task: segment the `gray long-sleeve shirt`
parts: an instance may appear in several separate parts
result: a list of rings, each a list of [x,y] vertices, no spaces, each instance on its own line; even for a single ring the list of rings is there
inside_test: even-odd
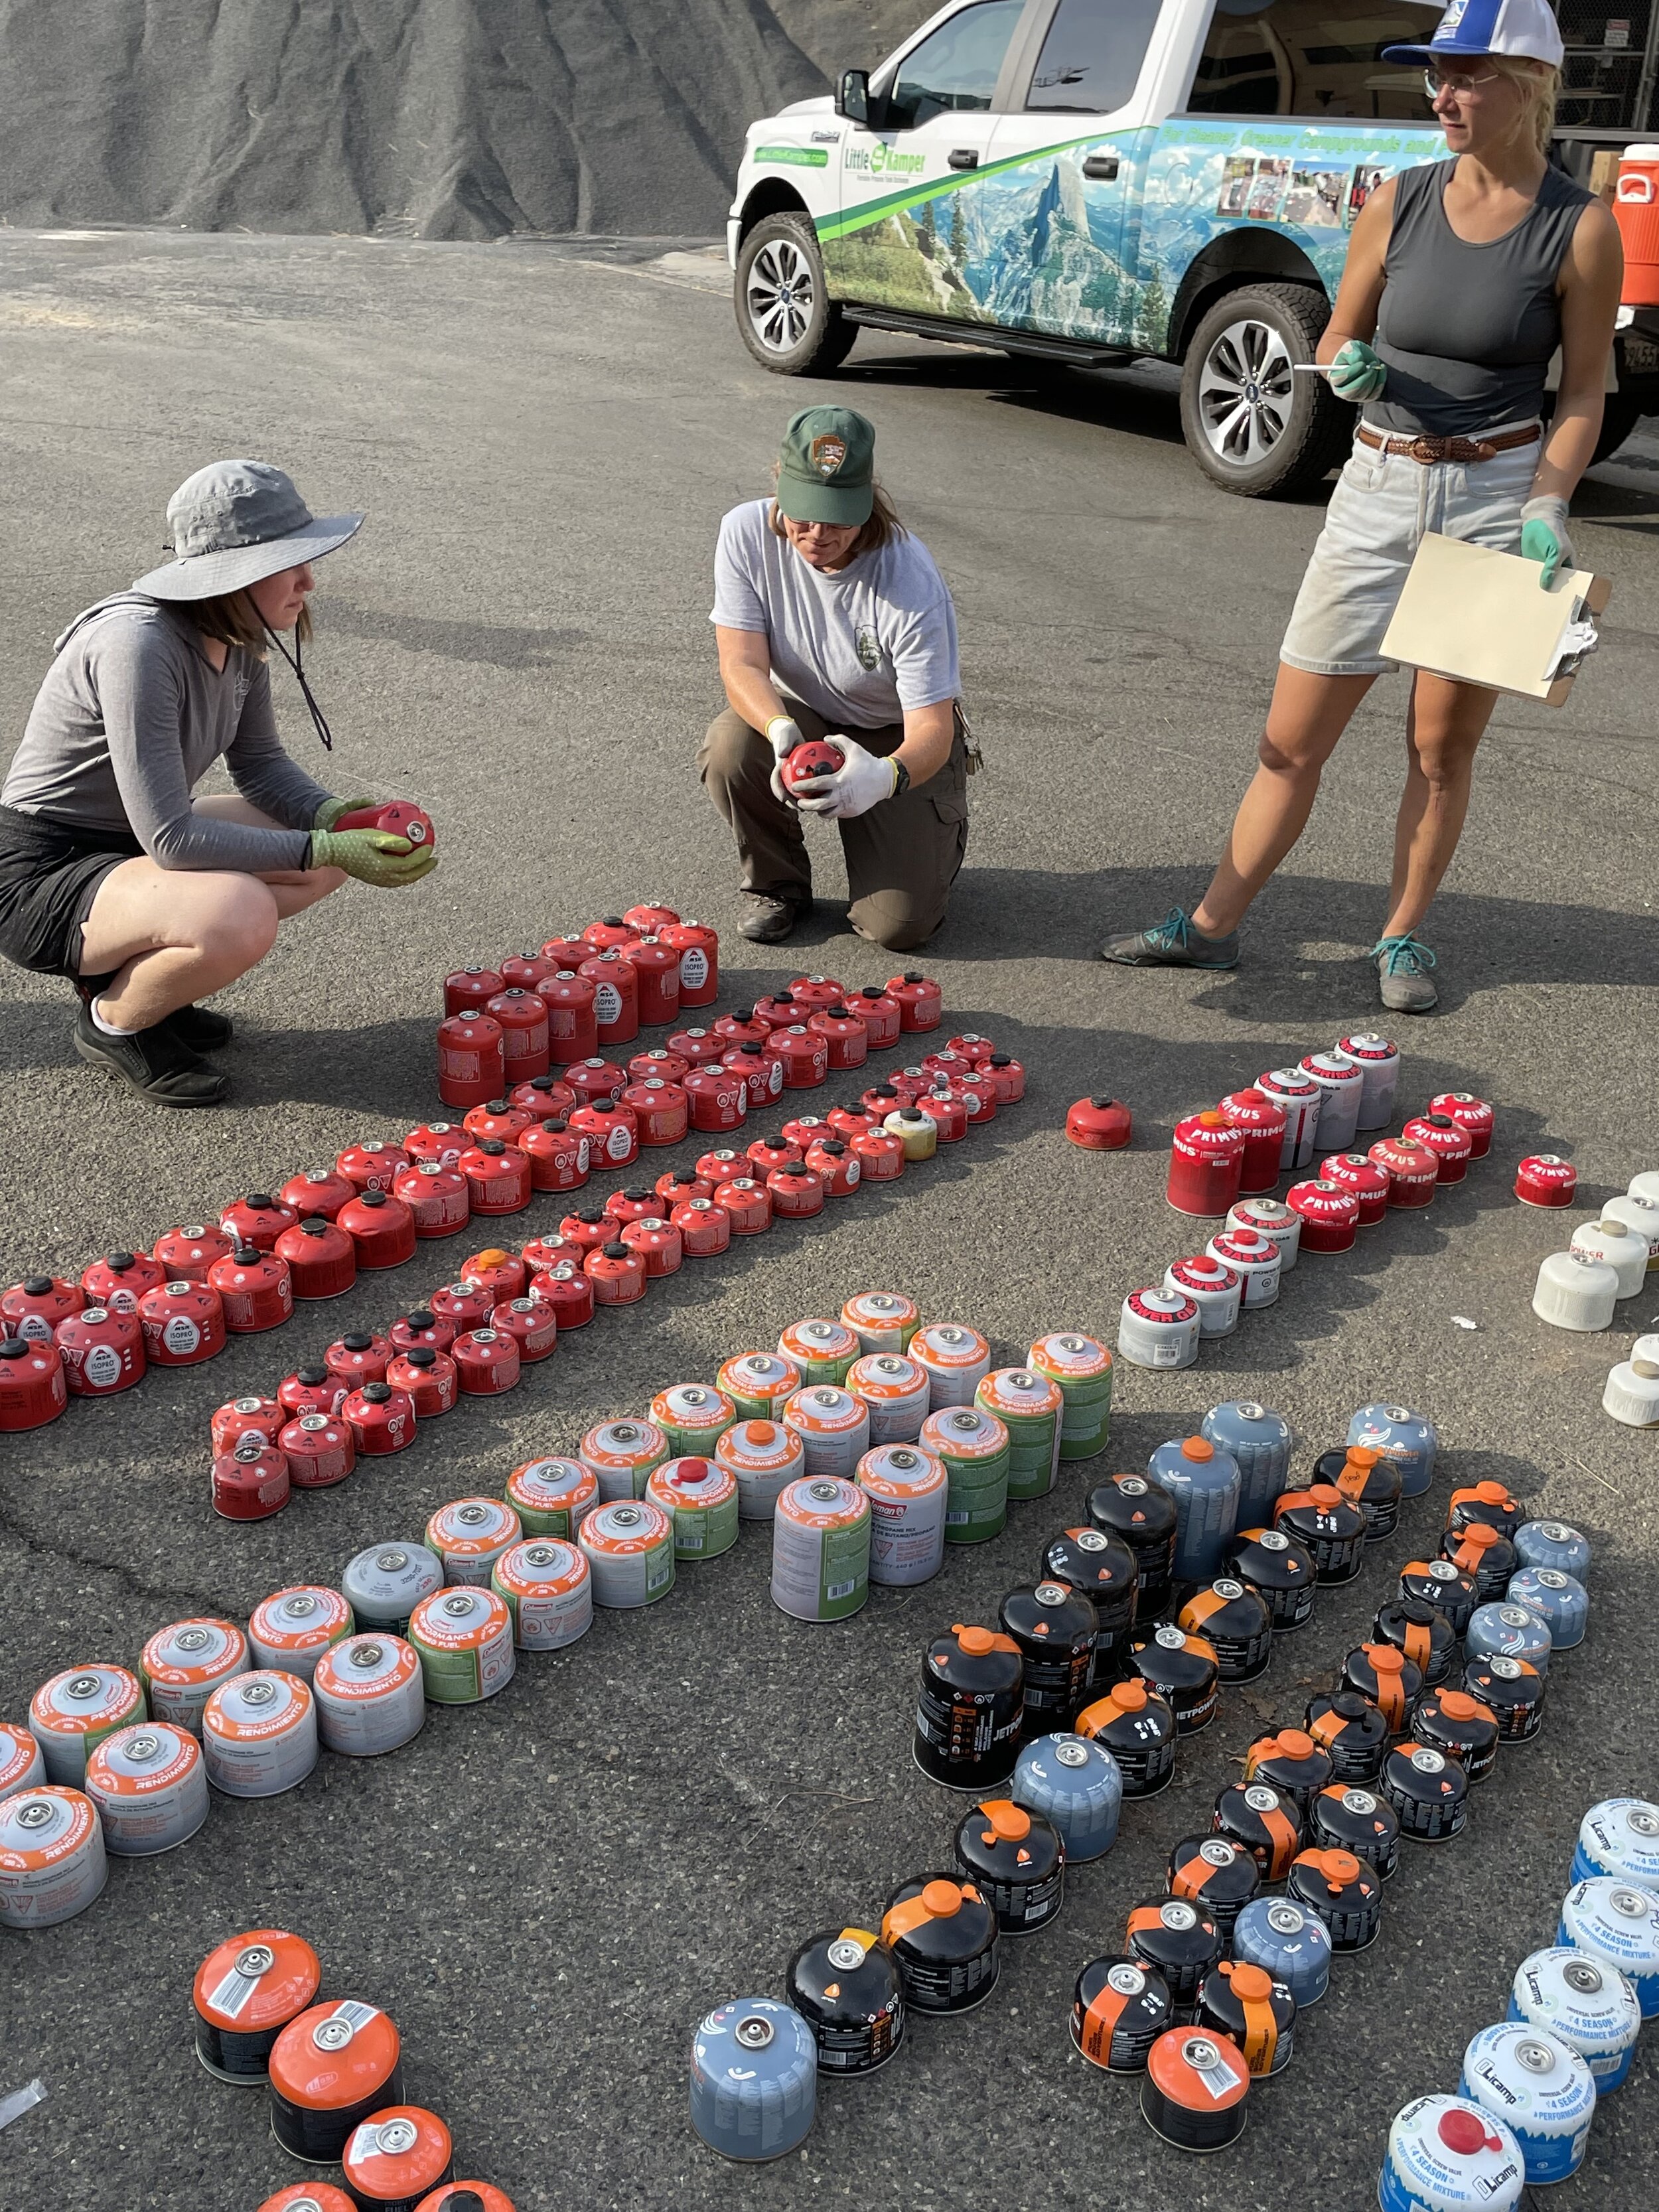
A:
[[[268,667],[250,652],[232,646],[223,672],[216,672],[192,624],[161,602],[127,592],[88,608],[62,634],[0,793],[0,804],[69,826],[131,832],[162,868],[260,872],[307,866],[309,825],[330,793],[286,755],[276,730]],[[269,830],[216,819],[192,810],[191,790],[222,757],[240,795],[285,828]]]

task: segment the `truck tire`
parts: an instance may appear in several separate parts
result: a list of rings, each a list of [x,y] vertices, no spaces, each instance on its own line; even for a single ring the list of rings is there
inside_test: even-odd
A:
[[[739,250],[734,282],[733,301],[739,332],[748,350],[768,371],[782,375],[830,374],[844,361],[856,339],[857,329],[829,299],[823,261],[811,222],[805,215],[789,211],[766,216],[747,234]]]
[[[1591,460],[1592,466],[1613,456],[1632,434],[1644,412],[1641,400],[1618,392],[1606,395],[1602,422]]]
[[[1249,498],[1306,489],[1320,483],[1352,442],[1355,410],[1334,398],[1323,377],[1292,374],[1293,363],[1311,363],[1331,310],[1323,293],[1307,284],[1261,282],[1228,291],[1208,309],[1192,336],[1182,365],[1181,413],[1184,438],[1200,469],[1223,489]]]

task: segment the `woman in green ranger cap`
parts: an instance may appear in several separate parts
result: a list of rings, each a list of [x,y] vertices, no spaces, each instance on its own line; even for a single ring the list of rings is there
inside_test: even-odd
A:
[[[895,951],[919,946],[939,927],[967,846],[968,738],[961,714],[955,609],[929,552],[900,522],[873,475],[874,427],[854,410],[824,406],[802,411],[789,422],[777,466],[775,497],[744,502],[723,518],[716,553],[715,630],[727,708],[709,725],[699,757],[700,775],[716,808],[734,831],[751,908],[742,933],[757,943],[782,942],[812,905],[811,860],[799,815],[811,812],[838,823],[847,869],[851,927]],[[842,755],[842,766],[786,795],[779,769],[795,746],[822,738]]]

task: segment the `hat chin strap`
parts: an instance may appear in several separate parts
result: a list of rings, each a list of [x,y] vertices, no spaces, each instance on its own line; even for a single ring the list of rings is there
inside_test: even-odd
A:
[[[266,635],[295,674],[318,736],[325,750],[332,751],[333,742],[330,726],[309,684],[302,666],[302,647],[296,630],[295,651],[290,653],[279,635],[261,615],[261,623]]]

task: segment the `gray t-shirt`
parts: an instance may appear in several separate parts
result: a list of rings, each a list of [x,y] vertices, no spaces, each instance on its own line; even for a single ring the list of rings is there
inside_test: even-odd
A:
[[[925,545],[908,533],[860,556],[839,574],[815,571],[769,525],[770,500],[758,500],[730,510],[721,523],[715,558],[715,600],[710,621],[721,627],[763,634],[769,638],[772,675],[781,690],[823,717],[832,728],[872,729],[899,721],[904,710],[955,699],[960,688],[955,613],[950,592]]]
[[[192,624],[164,604],[129,592],[88,608],[61,635],[0,793],[0,804],[69,827],[131,832],[163,868],[259,872],[306,867],[313,815],[331,794],[286,755],[276,734],[268,667],[252,653],[232,646],[223,672],[216,672]],[[238,792],[284,829],[270,830],[195,813],[190,794],[210,767],[222,757]]]

